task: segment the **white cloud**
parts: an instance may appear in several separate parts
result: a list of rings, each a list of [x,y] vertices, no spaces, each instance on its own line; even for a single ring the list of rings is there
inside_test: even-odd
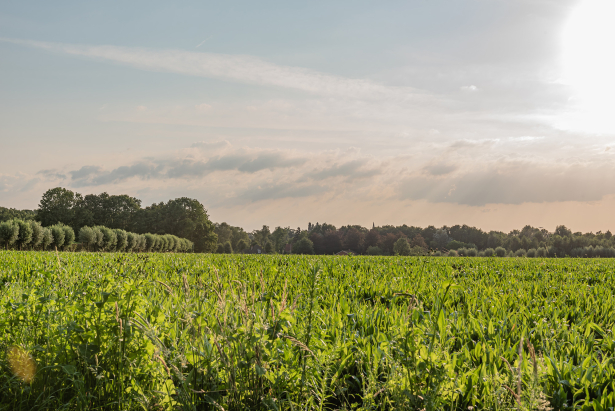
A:
[[[404,100],[414,100],[428,98],[410,87],[389,87],[364,79],[352,79],[319,72],[305,68],[279,65],[265,61],[257,57],[242,55],[233,55],[177,50],[168,50],[122,47],[106,45],[102,46],[81,45],[1,38],[1,41],[33,47],[55,52],[104,60],[127,65],[139,69],[221,79],[265,86],[272,86],[295,89],[317,94],[345,97],[353,97]]]

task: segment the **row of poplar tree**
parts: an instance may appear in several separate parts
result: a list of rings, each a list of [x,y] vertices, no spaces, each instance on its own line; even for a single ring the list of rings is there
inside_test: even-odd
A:
[[[60,223],[43,228],[39,221],[14,219],[0,223],[0,244],[6,249],[12,248],[23,250],[29,249],[33,250],[37,249],[45,250],[51,247],[60,250],[70,249],[75,244],[85,250],[91,251],[144,252],[188,252],[193,250],[194,245],[191,241],[168,234],[162,235],[148,233],[144,234],[138,234],[119,229],[111,229],[104,226],[84,227],[80,228],[77,238],[73,229],[69,226]]]

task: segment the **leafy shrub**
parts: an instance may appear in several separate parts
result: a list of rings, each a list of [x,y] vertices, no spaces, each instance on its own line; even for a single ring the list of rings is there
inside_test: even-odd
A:
[[[521,248],[522,249],[518,249],[514,254],[515,257],[525,257],[526,255],[526,250]]]
[[[393,250],[395,254],[396,255],[405,256],[409,256],[411,253],[411,248],[406,238],[400,237],[394,244]]]
[[[62,225],[58,224],[48,227],[51,231],[52,237],[52,241],[51,245],[59,249],[64,245],[65,239],[65,232]]]
[[[449,250],[448,255],[450,257],[457,257],[458,255],[457,251],[455,250]]]
[[[144,250],[150,252],[155,250],[154,248],[156,244],[156,237],[152,234],[148,233],[144,235],[145,241],[145,245]]]
[[[226,241],[223,246],[224,252],[226,254],[232,254],[233,250],[232,251],[232,246],[230,242],[231,241]],[[269,246],[270,244],[269,251],[267,251],[267,246],[265,249],[266,252],[271,252],[273,248],[271,243],[269,242],[268,241]]]
[[[130,232],[126,232],[126,244],[125,251],[128,252],[133,251],[131,250],[136,250],[138,242],[138,235],[134,233]]]
[[[19,234],[19,226],[11,220],[0,223],[0,240],[2,245],[6,248],[13,245],[18,238]]]
[[[101,231],[99,227],[95,226],[96,227],[92,227],[92,230],[96,236],[95,246],[99,249],[102,249],[104,245],[104,235],[102,231]]]
[[[117,242],[117,237],[114,231],[104,226],[97,226],[103,236],[102,245],[102,249],[105,251],[112,251],[115,249]]]
[[[47,227],[43,227],[45,228],[42,228],[42,235],[41,246],[44,251],[49,245],[53,244],[53,235],[51,229]]]
[[[304,237],[295,243],[292,250],[294,254],[312,254],[314,253],[313,242],[306,237]]]
[[[432,253],[434,254],[431,255],[436,256],[442,256],[442,252],[439,250],[438,250]]]
[[[543,257],[543,258],[547,256],[547,252],[546,248],[542,247],[537,249],[536,248],[536,252],[535,256],[538,257]]]
[[[527,249],[526,257],[531,258],[535,257],[536,255],[536,249],[532,248],[528,250]]]
[[[450,250],[459,250],[459,249],[464,247],[465,245],[465,243],[456,240],[452,240],[445,246]]]
[[[64,247],[67,247],[75,243],[75,234],[73,229],[69,226],[59,223],[59,224],[62,228],[64,232]]]
[[[87,226],[83,226],[79,231],[79,236],[78,234],[79,242],[81,243],[89,250],[90,250],[97,246],[97,235],[92,228]]]
[[[366,251],[366,254],[369,255],[382,255],[383,253],[381,248],[377,246],[369,246]]]
[[[476,257],[478,253],[478,250],[475,248],[468,248],[466,252],[466,256],[472,257]]]
[[[499,257],[505,257],[507,253],[505,248],[501,247],[496,247],[496,249],[494,251],[496,256]]]
[[[37,221],[31,220],[27,223],[29,223],[32,231],[32,239],[29,245],[33,248],[39,247],[42,243],[43,239],[43,228],[39,222]]]
[[[124,251],[127,245],[127,232],[123,230],[119,229],[115,229],[113,230],[116,236],[117,242],[116,240],[116,245],[115,247],[117,251]]]
[[[14,244],[21,249],[31,242],[33,233],[31,225],[27,222],[22,220],[17,219],[13,221],[19,228],[19,234],[17,239]]]
[[[484,250],[484,256],[487,257],[491,257],[495,254],[495,250],[492,248],[488,248]]]
[[[485,257],[485,252],[483,251],[479,251],[478,253],[478,257]]]

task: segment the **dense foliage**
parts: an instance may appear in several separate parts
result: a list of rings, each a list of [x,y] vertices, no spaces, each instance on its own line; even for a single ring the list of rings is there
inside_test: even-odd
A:
[[[615,341],[612,331],[615,320],[613,260],[383,257],[330,257],[146,254],[40,253],[0,252],[0,409],[201,410],[323,410],[348,409],[503,410],[507,409],[608,410],[615,406]]]
[[[334,254],[345,251],[358,255],[399,255],[412,256],[431,255],[470,256],[567,257],[595,257],[608,258],[615,257],[615,237],[608,231],[604,233],[574,233],[563,225],[558,226],[553,233],[545,229],[526,226],[521,230],[514,230],[507,234],[499,231],[485,232],[478,228],[458,225],[438,228],[431,226],[425,228],[408,226],[375,226],[369,229],[356,225],[337,228],[330,224],[308,224],[307,230],[276,227],[272,233],[266,224],[261,229],[247,233],[241,228],[222,223],[215,226],[219,242],[218,253],[228,253],[228,248],[223,247],[226,240],[232,241],[234,252],[245,252],[245,248],[239,247],[238,240],[248,238],[252,245],[259,244],[263,250],[267,248],[276,253],[315,254]]]
[[[86,251],[131,252],[184,252],[193,251],[194,244],[189,240],[168,234],[164,235],[150,234],[137,234],[118,229],[111,229],[104,226],[96,226],[92,227],[84,226],[80,229],[77,236],[71,227],[60,223],[47,227],[42,227],[38,221],[31,220],[26,221],[16,219],[0,222],[0,245],[6,249],[29,250],[46,250],[49,246],[65,251]]]
[[[190,240],[194,245],[195,252],[212,252],[216,250],[217,238],[212,224],[203,205],[196,200],[184,197],[141,208],[141,200],[125,195],[110,195],[106,193],[82,195],[61,187],[48,190],[43,194],[36,212],[36,218],[45,226],[61,223],[68,225],[77,233],[84,226],[100,226],[134,232],[140,234],[151,233],[159,235],[172,235]]]

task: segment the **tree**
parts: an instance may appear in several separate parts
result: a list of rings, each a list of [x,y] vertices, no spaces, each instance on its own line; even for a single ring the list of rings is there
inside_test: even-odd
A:
[[[243,239],[241,239],[238,243],[236,248],[233,248],[237,251],[235,252],[240,252],[240,253],[244,251],[248,248],[248,246],[247,242]]]
[[[29,245],[33,248],[40,246],[43,240],[43,228],[39,222],[32,220],[27,221],[30,225],[32,232],[32,239]]]
[[[284,228],[277,226],[271,235],[271,239],[274,245],[274,250],[279,253],[283,252],[286,244],[287,244],[290,238],[290,232],[291,230],[289,226]]]
[[[351,250],[356,254],[360,254],[363,250],[365,235],[354,226],[346,231],[344,238],[343,244],[344,248]]]
[[[117,242],[117,237],[114,231],[104,226],[97,226],[103,236],[102,247],[104,251],[112,251],[115,249]]]
[[[366,251],[366,254],[369,255],[375,256],[376,255],[382,255],[382,251],[379,247],[375,246],[369,246]]]
[[[257,243],[259,246],[264,247],[269,239],[270,235],[271,235],[269,227],[265,225],[263,225],[261,229],[262,230],[255,230],[252,232],[253,236],[253,238]]]
[[[59,223],[64,232],[64,248],[65,248],[73,244],[74,244],[75,236],[74,230],[69,226]]]
[[[113,230],[116,236],[117,241],[116,244],[116,250],[119,251],[124,251],[127,246],[128,233],[125,230],[121,229],[115,229]]]
[[[365,247],[376,246],[380,243],[380,235],[377,229],[373,228],[367,234],[365,238],[364,243]]]
[[[401,236],[394,244],[393,250],[395,254],[395,255],[406,256],[410,255],[411,253],[411,248],[406,238],[402,237]]]
[[[81,200],[81,195],[60,187],[58,187],[46,191],[41,198],[37,212],[37,217],[43,226],[50,226],[61,222],[72,226],[74,222],[74,212],[73,207],[75,203]]]
[[[13,245],[18,238],[19,234],[19,226],[13,221],[7,221],[0,223],[0,240],[7,250],[9,246]]]
[[[144,246],[144,250],[149,252],[154,251],[154,247],[156,243],[156,238],[153,234],[149,233],[145,233],[144,236],[145,242]]]
[[[16,246],[21,249],[31,242],[32,238],[33,231],[31,226],[28,222],[21,220],[17,219],[13,222],[18,225],[19,229],[19,234],[17,239],[15,242]]]
[[[572,235],[572,233],[570,229],[569,229],[564,225],[558,225],[555,230],[554,235],[557,235],[561,237],[571,237]]]
[[[267,243],[265,245],[264,251],[269,254],[273,252],[274,252],[274,247],[272,242],[271,241],[267,241]]]
[[[230,241],[226,241],[224,244],[224,253],[227,254],[232,254],[233,252],[232,246]]]
[[[18,219],[26,221],[30,221],[35,219],[36,215],[35,211],[29,210],[19,210],[11,208],[0,207],[0,222]]]
[[[451,240],[446,229],[443,228],[436,231],[433,237],[433,240],[437,248],[441,249],[446,248],[447,245]]]
[[[125,251],[128,252],[135,250],[136,251],[139,238],[137,237],[140,235],[131,232],[127,232],[126,235],[126,244]]]
[[[313,244],[311,240],[307,237],[303,237],[293,245],[293,253],[296,254],[314,254]]]
[[[43,227],[42,233],[43,232],[41,244],[42,249],[45,250],[49,245],[53,243],[53,235],[51,229],[47,227]]]
[[[495,255],[498,257],[502,257],[506,256],[506,249],[502,247],[497,247],[494,251]]]
[[[427,252],[428,248],[428,247],[425,241],[421,235],[419,234],[414,237],[411,242],[411,247],[418,247]]]
[[[141,233],[152,232],[159,234],[172,234],[179,237],[188,239],[194,243],[194,250],[198,252],[212,252],[216,250],[217,246],[217,237],[214,226],[209,219],[206,211],[202,204],[196,200],[185,197],[174,199],[165,203],[154,204],[142,210],[139,214],[137,228]]]
[[[79,242],[82,243],[89,250],[97,245],[97,236],[95,232],[91,228],[87,226],[83,226],[79,231],[79,236],[78,234]]]
[[[50,227],[52,237],[52,241],[51,245],[52,245],[58,249],[62,249],[60,248],[64,245],[65,239],[65,232],[62,225],[58,224],[55,224]]]

